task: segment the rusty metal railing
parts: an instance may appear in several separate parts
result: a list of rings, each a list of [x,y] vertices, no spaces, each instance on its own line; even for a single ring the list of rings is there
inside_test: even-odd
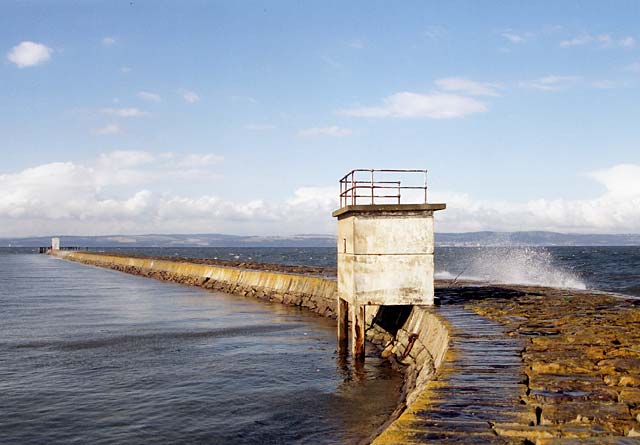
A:
[[[385,169],[354,169],[340,179],[340,208],[350,205],[367,204],[371,205],[392,203],[403,204],[402,192],[410,190],[422,191],[412,195],[412,203],[427,202],[427,170]],[[401,179],[409,179],[411,185],[403,185]],[[382,176],[382,180],[376,178]],[[388,179],[387,176],[394,176]],[[419,180],[421,185],[417,185]]]

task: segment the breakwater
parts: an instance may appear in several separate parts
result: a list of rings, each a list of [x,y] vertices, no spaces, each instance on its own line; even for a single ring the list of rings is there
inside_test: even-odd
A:
[[[301,307],[325,317],[336,318],[336,279],[315,275],[284,272],[289,266],[272,267],[277,270],[257,270],[222,266],[223,262],[194,262],[95,253],[55,251],[52,255],[76,262],[187,285],[198,286],[231,294]],[[380,348],[383,356],[402,364],[405,372],[405,383],[401,404],[391,420],[395,419],[407,406],[414,402],[428,381],[433,378],[447,351],[449,339],[445,321],[435,313],[432,308],[415,306],[404,314],[392,314],[389,331],[374,322],[377,312],[376,306],[368,310],[366,335],[368,340]],[[305,271],[294,266],[293,271]]]
[[[280,270],[262,270],[220,266],[221,262],[213,263],[205,261],[180,261],[154,258],[79,252],[54,251],[53,255],[73,261],[167,281],[188,285],[198,286],[231,294],[256,298],[305,308],[325,317],[335,318],[336,304],[335,298],[336,282],[318,275],[295,273],[285,273]],[[292,267],[294,271],[303,270]]]
[[[640,305],[635,301],[595,293],[524,286],[482,286],[439,282],[435,292],[442,302],[442,307],[411,307],[402,312],[368,310],[367,338],[380,347],[382,355],[405,365],[405,403],[373,441],[377,444],[447,443],[558,444],[592,443],[627,444],[640,430]],[[323,276],[237,268],[149,258],[132,258],[80,252],[58,252],[57,256],[84,263],[180,283],[200,286],[305,308],[327,317],[335,317],[335,280]]]

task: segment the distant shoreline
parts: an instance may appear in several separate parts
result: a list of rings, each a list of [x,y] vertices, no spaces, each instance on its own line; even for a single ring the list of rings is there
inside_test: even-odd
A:
[[[61,235],[63,245],[102,248],[125,247],[153,247],[157,248],[168,247],[180,248],[185,247],[232,247],[239,248],[276,247],[280,248],[291,247],[333,247],[337,244],[335,234],[305,234],[277,236],[227,235],[214,233],[212,234],[156,234],[91,236]],[[542,231],[527,231],[509,232],[480,231],[476,232],[452,233],[436,232],[436,245],[442,247],[496,247],[519,246],[561,247],[640,246],[640,234],[572,234]],[[52,235],[48,236],[20,237],[0,237],[0,247],[38,247],[50,245]]]

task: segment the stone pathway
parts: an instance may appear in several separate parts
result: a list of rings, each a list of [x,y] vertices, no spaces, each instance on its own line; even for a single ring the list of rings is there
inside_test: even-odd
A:
[[[626,337],[622,339],[609,318],[594,323],[594,314],[585,312],[586,303],[558,307],[558,302],[566,299],[533,298],[521,290],[487,288],[481,289],[438,289],[443,303],[435,312],[447,323],[450,333],[450,349],[434,380],[430,381],[417,399],[401,416],[374,441],[374,445],[407,444],[432,444],[447,445],[458,444],[581,445],[623,445],[640,444],[639,437],[624,437],[616,426],[629,423],[636,414],[633,402],[585,399],[575,392],[549,390],[551,386],[583,387],[586,377],[597,377],[603,386],[603,377],[594,371],[591,376],[580,373],[574,365],[577,358],[564,353],[559,361],[549,364],[548,355],[557,350],[545,344],[544,355],[530,349],[542,341],[553,341],[557,348],[575,346],[585,361],[593,353],[585,343],[559,337],[552,313],[581,320],[575,335],[583,334],[596,324],[606,325],[608,336],[599,331],[600,343],[595,335],[587,336],[592,345],[605,343],[634,352],[639,345],[632,334],[634,318],[630,316],[631,302],[622,308]],[[554,369],[556,374],[543,374],[549,379],[541,381],[535,371],[537,364],[530,359],[532,354],[539,356],[545,366]],[[619,360],[617,371],[631,383],[636,382],[621,367],[631,360],[625,355],[626,362]],[[623,387],[619,397],[625,396],[633,387]],[[590,296],[589,305],[602,305],[603,301],[595,301]],[[577,405],[583,419],[574,420]],[[586,419],[586,413],[593,414],[594,419]],[[541,312],[539,318],[527,315]],[[616,349],[618,357],[624,352]],[[558,394],[565,398],[558,401]],[[611,302],[606,307],[613,309]]]
[[[523,438],[499,437],[493,427],[497,424],[521,423],[526,415],[520,404],[521,398],[526,390],[523,380],[524,376],[520,354],[523,347],[521,341],[507,336],[503,326],[465,309],[459,304],[449,305],[445,303],[436,311],[449,324],[451,340],[448,355],[438,371],[437,380],[429,382],[420,396],[400,418],[408,421],[397,422],[388,428],[374,443],[383,444],[522,444]]]
[[[518,424],[497,424],[493,427],[499,434],[522,437],[537,445],[556,444],[562,445],[585,444],[640,444],[640,301],[613,297],[609,295],[554,289],[513,286],[510,288],[460,288],[457,293],[466,301],[467,308],[504,326],[509,336],[520,339],[525,343],[522,356],[528,389],[524,399],[527,413],[533,413],[534,425],[530,426],[525,422]]]

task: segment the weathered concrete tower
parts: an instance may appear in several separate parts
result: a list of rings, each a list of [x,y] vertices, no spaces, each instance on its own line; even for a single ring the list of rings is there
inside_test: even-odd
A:
[[[53,237],[51,240],[51,250],[60,250],[60,238],[58,237]]]
[[[426,170],[373,170],[358,169],[350,172],[340,180],[340,208],[332,213],[338,220],[338,350],[346,353],[348,342],[348,322],[351,318],[351,340],[353,358],[364,359],[365,309],[367,305],[432,305],[434,301],[434,211],[446,209],[446,204],[428,204],[427,199]],[[410,181],[411,185],[401,184],[400,178]],[[416,176],[420,182],[416,185]]]

